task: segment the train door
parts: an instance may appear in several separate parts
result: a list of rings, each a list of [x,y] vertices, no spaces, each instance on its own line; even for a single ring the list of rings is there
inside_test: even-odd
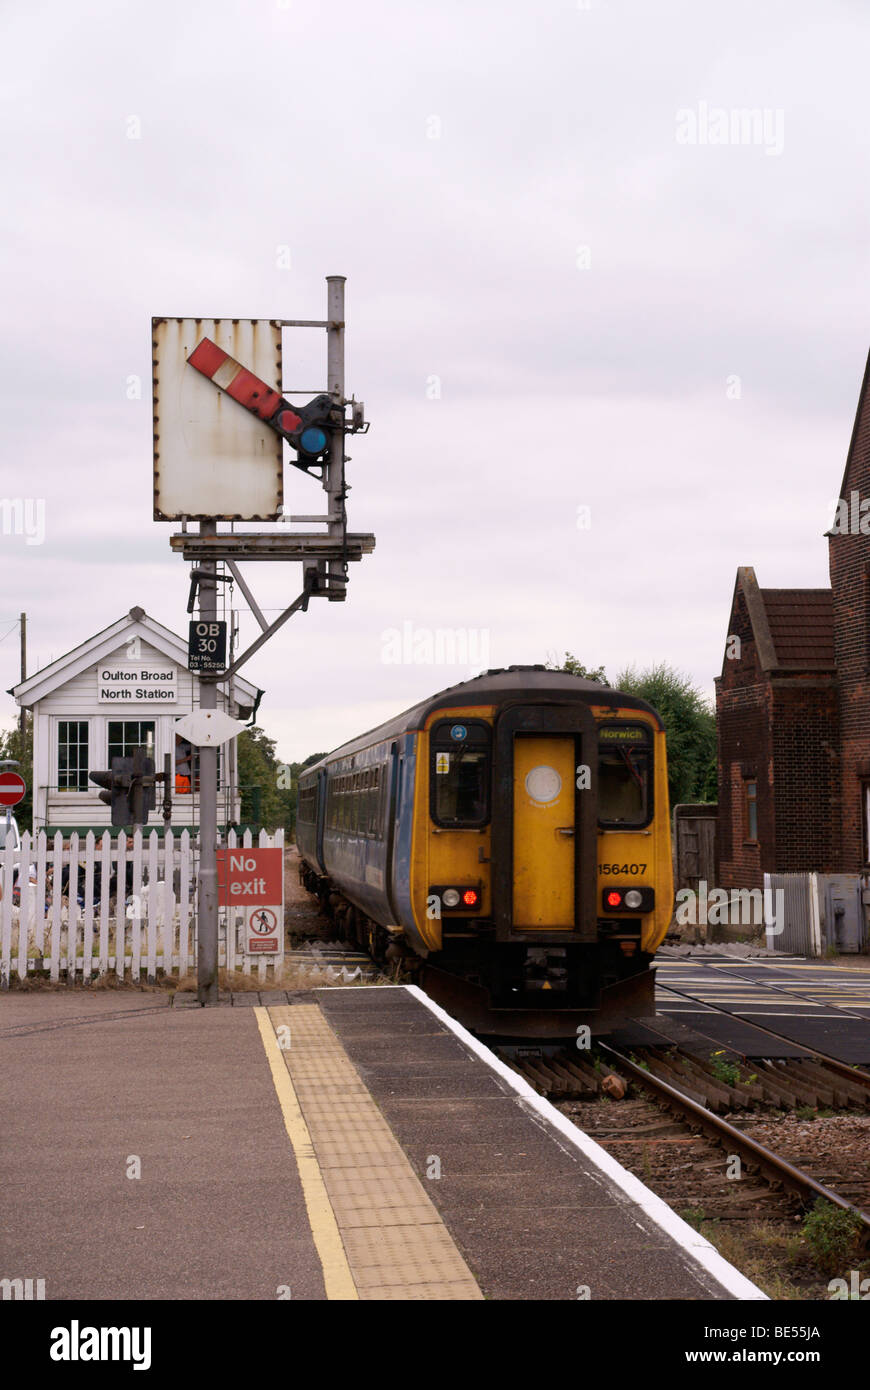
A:
[[[385,840],[386,844],[385,865],[385,880],[387,896],[394,923],[398,923],[400,919],[396,908],[396,825],[400,794],[401,773],[404,761],[398,755],[398,742],[394,741],[390,746],[389,761],[383,775],[387,778],[386,789],[386,817]]]
[[[493,902],[496,936],[500,940],[569,939],[575,941],[597,941],[597,733],[594,719],[585,704],[529,705],[511,707],[497,718],[495,737],[495,767],[492,830]]]
[[[514,930],[524,931],[551,928],[573,930],[575,919],[575,738],[553,737],[516,737],[514,745],[513,806],[513,856],[512,917]]]
[[[321,769],[318,774],[317,785],[317,801],[315,839],[315,856],[321,873],[325,873],[323,842],[325,823],[327,792],[327,769]]]

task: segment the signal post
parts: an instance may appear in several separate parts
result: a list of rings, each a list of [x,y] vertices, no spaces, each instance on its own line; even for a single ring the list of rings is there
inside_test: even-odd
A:
[[[306,611],[312,597],[338,602],[346,600],[349,564],[374,550],[375,536],[347,532],[345,435],[368,432],[363,403],[345,397],[344,344],[344,276],[328,276],[326,320],[152,319],[154,424],[154,520],[182,521],[182,531],[170,536],[171,549],[193,564],[189,613],[198,594],[200,625],[215,623],[220,564],[245,595],[261,634],[223,670],[198,668],[201,714],[217,722],[217,685],[229,680],[296,612]],[[201,1005],[218,1002],[217,737],[198,744],[200,765],[200,850],[197,886],[198,998]],[[282,329],[324,329],[327,336],[327,389],[300,403],[289,398],[312,394],[282,383],[281,334]],[[239,566],[251,562],[301,562],[302,590],[269,624]],[[287,444],[289,464],[319,482],[326,496],[326,512],[288,516],[284,508],[283,447]],[[322,525],[321,531],[218,531],[218,522],[294,522]]]

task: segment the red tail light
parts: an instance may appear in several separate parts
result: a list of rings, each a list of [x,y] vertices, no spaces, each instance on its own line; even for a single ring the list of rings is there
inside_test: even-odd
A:
[[[609,891],[606,896],[607,905],[610,907],[618,907],[622,901],[622,894],[617,891]]]
[[[463,902],[466,906],[471,907],[476,906],[478,902],[478,891],[473,889],[468,889],[463,894]]]

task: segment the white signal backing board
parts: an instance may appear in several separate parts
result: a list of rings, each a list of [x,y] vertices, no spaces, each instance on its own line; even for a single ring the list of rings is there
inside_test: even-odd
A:
[[[156,318],[152,319],[154,447],[154,520],[205,519],[276,520],[283,502],[282,443],[280,436],[187,363],[187,357],[206,336],[269,385],[281,391],[281,326],[270,320]]]

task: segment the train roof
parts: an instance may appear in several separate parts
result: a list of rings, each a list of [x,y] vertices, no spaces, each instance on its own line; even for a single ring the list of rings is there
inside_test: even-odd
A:
[[[566,672],[535,665],[494,669],[441,691],[396,716],[391,720],[358,736],[335,749],[318,762],[304,769],[303,777],[336,758],[347,756],[402,733],[422,729],[430,715],[439,709],[465,704],[500,704],[527,694],[540,698],[548,695],[557,697],[574,696],[581,702],[642,710],[652,715],[663,731],[661,718],[652,706],[640,698]]]

